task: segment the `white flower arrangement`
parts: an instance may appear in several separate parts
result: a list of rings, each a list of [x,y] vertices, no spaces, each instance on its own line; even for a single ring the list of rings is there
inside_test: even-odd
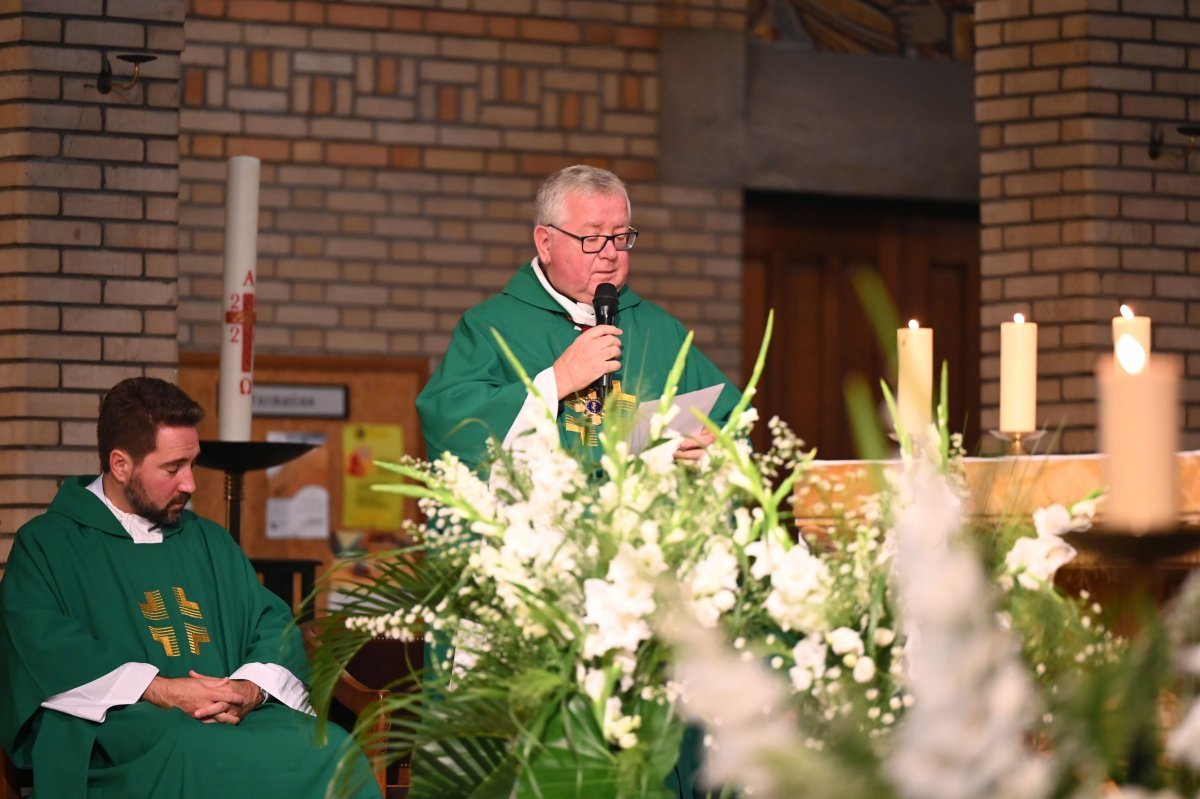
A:
[[[1075,668],[1109,661],[1118,644],[1111,635],[1052,588],[1053,572],[1071,557],[1058,534],[1091,518],[1095,496],[1069,510],[1050,508],[1035,517],[1037,535],[993,556],[1002,565],[992,582],[958,538],[963,495],[960,441],[946,431],[944,410],[922,446],[905,441],[906,475],[920,468],[937,469],[938,501],[925,501],[928,487],[905,475],[871,496],[844,496],[845,487],[805,471],[811,456],[782,421],[769,420],[774,446],[765,454],[752,453],[746,435],[757,416],[749,406],[765,346],[746,394],[723,429],[706,422],[717,440],[693,467],[674,462],[677,435],[667,430],[684,344],[642,453],[632,454],[618,430],[605,430],[598,477],[563,449],[553,418],[541,414],[511,451],[497,450],[486,480],[449,455],[434,463],[382,464],[412,481],[389,489],[417,498],[429,523],[413,530],[414,547],[369,560],[377,580],[351,592],[353,601],[337,614],[349,644],[321,648],[344,661],[368,634],[410,639],[420,630],[434,655],[418,688],[393,693],[377,712],[410,714],[388,741],[397,754],[415,750],[412,796],[666,797],[662,784],[677,762],[688,718],[704,722],[708,778],[748,795],[791,797],[801,780],[813,796],[981,797],[1047,795],[1049,761],[1029,749],[1042,717],[1023,663],[1038,664],[1037,679],[1052,682],[1063,670],[1041,650],[1046,635],[1024,633],[1042,623],[1021,604],[1035,597],[1061,610],[1054,622],[1080,642],[1070,654]],[[789,527],[792,492],[819,492],[838,513],[837,523],[820,538],[797,538]],[[832,753],[850,749],[872,766],[849,773],[831,765]],[[671,666],[677,652],[701,652],[701,661]],[[952,653],[962,669],[947,673],[942,658]]]

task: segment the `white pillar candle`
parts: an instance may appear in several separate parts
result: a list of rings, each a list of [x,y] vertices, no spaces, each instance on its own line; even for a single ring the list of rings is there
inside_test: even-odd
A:
[[[235,156],[229,160],[227,178],[222,337],[218,405],[219,438],[224,441],[247,441],[251,439],[256,277],[256,252],[259,198],[260,160],[249,156]]]
[[[1148,356],[1151,351],[1151,321],[1149,317],[1143,316],[1136,316],[1128,305],[1122,304],[1120,308],[1120,315],[1112,318],[1112,329],[1114,350],[1121,336],[1127,334],[1134,338]]]
[[[1003,433],[1027,433],[1036,431],[1037,338],[1037,323],[1025,322],[1023,315],[1014,314],[1014,321],[1001,323],[1001,375],[1000,428]]]
[[[1156,355],[1151,357],[1130,334],[1118,340],[1115,357],[1103,356],[1097,366],[1101,448],[1105,456],[1105,472],[1109,494],[1104,504],[1106,524],[1116,530],[1125,530],[1136,534],[1173,529],[1177,522],[1178,494],[1176,452],[1178,441],[1180,360],[1174,356]]]
[[[897,387],[897,410],[900,423],[910,438],[920,438],[931,421],[933,366],[933,329],[920,327],[916,320],[911,320],[906,328],[897,329],[898,376]]]

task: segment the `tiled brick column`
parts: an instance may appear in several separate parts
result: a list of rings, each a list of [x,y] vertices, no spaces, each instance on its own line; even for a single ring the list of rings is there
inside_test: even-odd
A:
[[[730,375],[739,376],[741,191],[665,185],[656,178],[659,149],[658,42],[663,27],[739,28],[745,24],[745,0],[562,2],[558,0],[477,0],[471,3],[314,2],[190,0],[183,61],[180,344],[186,349],[210,351],[217,347],[222,249],[224,162],[232,155],[251,154],[263,159],[259,258],[260,352],[373,353],[439,358],[462,311],[497,290],[531,254],[532,197],[540,180],[558,167],[582,161],[612,168],[629,183],[640,238],[633,259],[633,285],[696,329],[698,342]]]
[[[1153,318],[1155,351],[1181,353],[1187,358],[1185,447],[1200,447],[1200,226],[1200,155],[1185,166],[1185,138],[1175,131],[1180,123],[1200,121],[1200,107],[1194,99],[1200,86],[1200,4],[1183,0],[979,0],[976,5],[977,114],[982,141],[983,428],[995,428],[998,422],[999,324],[1021,310],[1040,324],[1038,422],[1053,429],[1064,425],[1063,450],[1084,451],[1095,449],[1095,359],[1111,348],[1110,320],[1123,301]],[[1156,131],[1164,134],[1162,155],[1152,159],[1148,145]]]
[[[176,324],[179,53],[183,44],[183,0],[20,0],[7,4],[0,22],[0,263],[0,530],[0,565],[5,560],[15,529],[47,504],[63,476],[96,470],[95,419],[102,391],[125,376],[143,374],[173,375],[177,361]],[[106,51],[118,82],[128,78],[131,67],[113,58],[121,52],[149,52],[158,58],[143,68],[144,80],[131,90],[99,95],[95,83]]]

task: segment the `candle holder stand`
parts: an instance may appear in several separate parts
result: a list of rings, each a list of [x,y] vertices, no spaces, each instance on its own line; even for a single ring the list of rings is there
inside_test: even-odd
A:
[[[1117,613],[1112,623],[1117,632],[1132,636],[1144,622],[1144,614],[1154,607],[1163,605],[1172,599],[1194,565],[1192,556],[1200,549],[1200,529],[1182,522],[1165,529],[1140,534],[1102,524],[1085,531],[1068,531],[1061,536],[1064,541],[1103,565],[1103,580],[1107,580],[1110,597],[1098,596],[1101,602],[1115,598],[1119,604],[1109,607]],[[1146,727],[1132,737],[1127,754],[1129,779],[1152,773],[1156,759],[1156,734],[1153,727]],[[1078,587],[1103,592],[1104,587],[1081,583]]]
[[[1141,567],[1153,567],[1165,561],[1188,555],[1200,549],[1200,528],[1190,525],[1178,524],[1163,530],[1141,533],[1137,533],[1103,524],[1098,524],[1083,532],[1069,531],[1062,535],[1063,540],[1079,550]]]
[[[1038,441],[1045,434],[1046,430],[1037,430],[1025,432],[1012,432],[996,430],[990,430],[989,434],[1005,443],[1005,454],[1014,457],[1026,456],[1032,453],[1024,445]]]
[[[314,448],[313,444],[294,442],[277,442],[204,440],[200,442],[201,452],[197,459],[198,466],[220,470],[225,473],[226,526],[235,542],[240,545],[241,509],[244,492],[244,476],[246,472],[282,465],[304,454]]]

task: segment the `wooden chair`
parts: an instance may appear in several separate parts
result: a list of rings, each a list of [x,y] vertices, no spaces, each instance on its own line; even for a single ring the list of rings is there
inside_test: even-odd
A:
[[[2,768],[0,768],[0,799],[20,799],[23,795],[27,795],[32,789],[33,784],[31,771],[17,768],[12,762],[4,751],[0,749],[0,761],[2,761]]]
[[[387,686],[412,673],[420,674],[423,668],[424,642],[422,638],[407,642],[385,638],[373,638],[357,653],[340,676],[333,693],[334,703],[330,717],[348,727],[370,705],[388,696]],[[388,717],[379,717],[372,728],[374,744],[365,751],[385,799],[403,799],[411,783],[411,759],[405,756],[389,767],[384,737],[392,725]],[[318,619],[300,624],[309,657],[320,644],[317,638],[324,620]],[[339,714],[338,704],[347,712]]]
[[[299,613],[298,621],[305,622],[313,618],[312,604],[304,604],[304,600],[313,592],[317,569],[322,565],[321,561],[312,559],[250,558],[251,564],[265,587],[283,599],[295,613]]]

